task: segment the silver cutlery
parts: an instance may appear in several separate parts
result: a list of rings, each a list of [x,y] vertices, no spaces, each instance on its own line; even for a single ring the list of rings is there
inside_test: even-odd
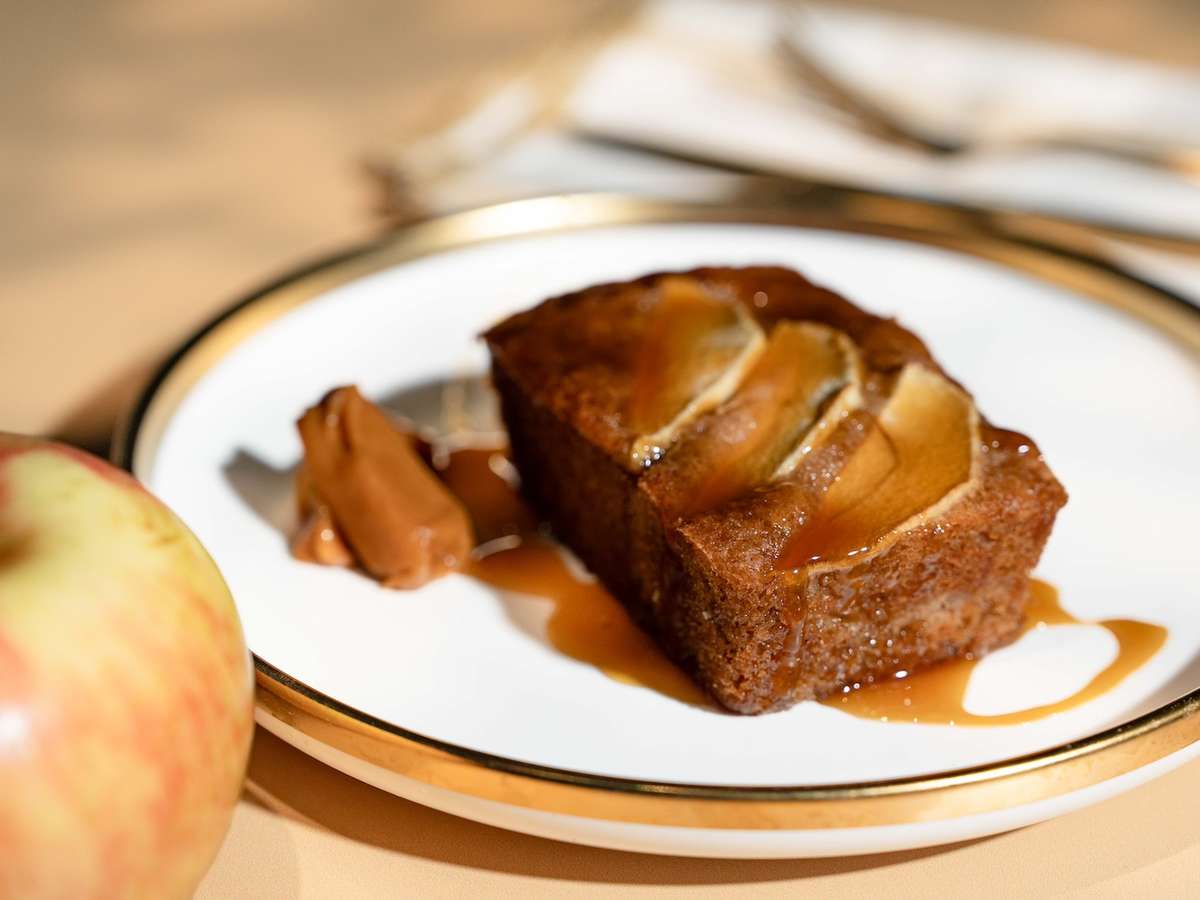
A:
[[[780,8],[781,18],[775,42],[777,54],[786,71],[811,96],[841,114],[841,118],[863,133],[883,142],[940,157],[963,156],[974,153],[1010,150],[1064,149],[1093,153],[1200,178],[1200,151],[1183,148],[1165,149],[1137,144],[1107,135],[1062,133],[1035,134],[1009,140],[974,140],[930,133],[928,129],[907,120],[901,113],[887,108],[834,72],[813,49],[809,37],[809,15],[801,2],[783,2]]]

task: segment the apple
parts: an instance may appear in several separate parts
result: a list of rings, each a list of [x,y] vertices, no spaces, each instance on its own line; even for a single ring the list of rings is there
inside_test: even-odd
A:
[[[245,771],[253,728],[253,672],[232,598],[214,562],[179,519],[129,475],[82,451],[37,439],[0,433],[0,898],[188,897],[210,864],[227,829]]]

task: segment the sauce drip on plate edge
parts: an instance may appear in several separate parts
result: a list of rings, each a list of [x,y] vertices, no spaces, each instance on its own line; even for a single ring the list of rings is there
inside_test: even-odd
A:
[[[892,722],[914,722],[926,724],[985,725],[1013,725],[1037,720],[1082,705],[1109,691],[1151,658],[1165,642],[1168,630],[1158,625],[1127,619],[1111,619],[1091,623],[1074,617],[1062,608],[1056,587],[1034,578],[1031,582],[1031,596],[1022,633],[1062,624],[1096,624],[1108,630],[1118,642],[1118,652],[1115,658],[1080,690],[1059,701],[996,715],[977,715],[967,711],[964,702],[970,678],[979,660],[962,658],[943,662],[909,676],[882,681],[827,698],[825,704],[863,718]]]

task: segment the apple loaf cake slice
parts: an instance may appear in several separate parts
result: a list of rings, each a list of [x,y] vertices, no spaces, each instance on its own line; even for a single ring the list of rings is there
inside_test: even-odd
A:
[[[723,706],[743,714],[773,710],[964,654],[983,654],[1017,635],[1029,596],[1028,580],[1066,495],[1029,438],[983,421],[969,395],[942,371],[917,336],[782,267],[750,267],[658,274],[554,298],[502,322],[487,333],[495,384],[525,494],[567,543],[676,661]]]

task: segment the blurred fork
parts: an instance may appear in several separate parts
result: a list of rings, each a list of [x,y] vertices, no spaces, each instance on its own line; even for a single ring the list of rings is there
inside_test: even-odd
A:
[[[962,156],[981,151],[1008,148],[1081,150],[1190,176],[1200,175],[1200,151],[1164,150],[1120,142],[1103,136],[1042,134],[1006,141],[975,141],[931,135],[893,111],[888,110],[830,70],[809,47],[806,38],[808,26],[805,4],[791,0],[780,3],[781,19],[776,38],[776,50],[788,73],[814,97],[845,116],[856,129],[883,142],[940,157]]]

